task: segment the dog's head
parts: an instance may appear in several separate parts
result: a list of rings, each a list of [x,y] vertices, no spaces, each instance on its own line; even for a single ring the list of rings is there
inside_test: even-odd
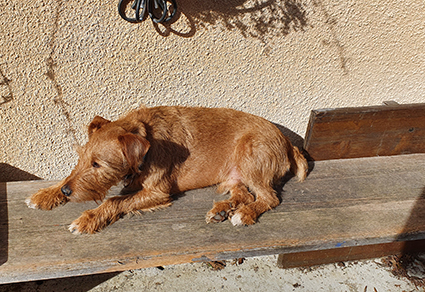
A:
[[[122,180],[127,176],[136,174],[140,171],[140,167],[149,148],[150,144],[146,138],[146,131],[142,123],[130,123],[123,120],[112,122],[101,117],[96,116],[89,125],[88,130],[88,135],[89,139],[86,145],[78,147],[77,151],[79,156],[78,162],[71,174],[64,180],[64,184],[61,189],[62,193],[72,201],[102,200],[105,196],[108,189]]]

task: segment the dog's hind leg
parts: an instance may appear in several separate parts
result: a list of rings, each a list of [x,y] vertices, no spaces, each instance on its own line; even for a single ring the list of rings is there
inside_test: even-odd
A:
[[[280,202],[274,190],[271,186],[257,185],[255,186],[250,186],[253,192],[256,196],[256,200],[254,202],[242,206],[236,210],[230,220],[233,225],[251,225],[255,223],[257,219],[261,214],[274,208],[279,205]]]
[[[288,147],[292,147],[289,142],[282,136],[278,135],[274,136],[272,135],[258,139],[258,135],[248,135],[242,136],[237,145],[233,160],[233,164],[237,166],[240,174],[241,181],[255,196],[255,201],[243,205],[236,209],[233,213],[230,220],[233,225],[251,225],[255,223],[257,219],[261,214],[278,206],[280,202],[272,185],[290,169],[290,163],[286,154]]]
[[[218,190],[223,190],[226,192],[230,192],[231,197],[227,200],[222,201],[214,203],[213,208],[207,213],[206,218],[206,222],[209,223],[221,222],[228,218],[231,213],[242,206],[254,202],[254,197],[248,190],[244,184],[239,181],[230,186],[225,183],[220,186]]]
[[[118,220],[128,213],[140,211],[152,211],[156,209],[168,207],[171,203],[171,195],[161,192],[150,191],[145,188],[137,193],[132,195],[121,196],[113,197],[107,200],[95,209],[85,211],[85,212],[68,227],[70,231],[75,234],[87,233],[91,234],[97,232]]]

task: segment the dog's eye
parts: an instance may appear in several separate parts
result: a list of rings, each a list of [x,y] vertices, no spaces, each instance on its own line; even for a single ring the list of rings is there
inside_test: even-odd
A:
[[[92,165],[94,168],[99,168],[100,166],[97,162],[93,162]]]

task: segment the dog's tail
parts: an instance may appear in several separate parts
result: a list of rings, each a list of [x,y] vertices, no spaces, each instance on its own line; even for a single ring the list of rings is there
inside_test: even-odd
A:
[[[304,181],[307,175],[308,171],[308,164],[306,159],[301,153],[297,146],[293,146],[292,150],[291,165],[291,172],[294,173],[300,182]]]

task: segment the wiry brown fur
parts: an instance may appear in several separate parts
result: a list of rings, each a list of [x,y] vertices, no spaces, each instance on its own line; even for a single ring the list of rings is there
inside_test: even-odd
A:
[[[275,207],[280,203],[272,186],[290,169],[301,181],[305,179],[307,170],[307,163],[304,157],[274,125],[259,117],[231,109],[175,107],[160,107],[148,108],[142,107],[113,122],[96,116],[88,127],[89,142],[78,150],[79,160],[77,165],[68,177],[58,184],[49,188],[40,190],[26,201],[29,207],[47,210],[70,201],[103,200],[109,188],[124,180],[135,193],[108,199],[95,209],[86,211],[70,225],[70,231],[77,233],[94,233],[116,221],[124,215],[139,210],[151,210],[171,205],[170,194],[217,184],[219,192],[230,193],[230,199],[215,203],[205,218],[207,222],[218,222],[229,218],[234,225],[249,225],[255,223],[259,215]]]

